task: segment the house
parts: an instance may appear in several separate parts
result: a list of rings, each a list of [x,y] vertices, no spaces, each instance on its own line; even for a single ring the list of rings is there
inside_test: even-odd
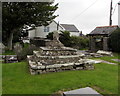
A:
[[[110,34],[118,28],[118,26],[116,25],[114,26],[103,26],[97,27],[89,34],[88,35],[90,39],[90,45],[89,43],[90,46],[90,50],[93,52],[97,52],[95,51],[102,50],[106,51],[110,50],[110,49],[108,45],[108,41]]]
[[[28,38],[32,39],[33,38],[35,37],[46,38],[46,37],[49,33],[57,30],[62,31],[69,31],[70,32],[70,36],[80,36],[80,31],[74,26],[76,25],[70,24],[59,24],[55,21],[53,19],[53,22],[47,26],[40,26],[36,27],[33,29],[29,29],[28,34]]]
[[[51,32],[58,30],[58,29],[62,31],[64,30],[62,26],[60,24],[58,27],[58,23],[54,21],[52,23],[47,26],[39,26],[34,28],[36,29],[30,29],[28,32],[28,38],[30,38],[30,39],[35,37],[46,38],[47,35]]]
[[[70,36],[80,36],[80,34],[81,32],[77,29],[75,25],[71,24],[60,24],[64,29],[65,31],[69,31],[70,32]]]

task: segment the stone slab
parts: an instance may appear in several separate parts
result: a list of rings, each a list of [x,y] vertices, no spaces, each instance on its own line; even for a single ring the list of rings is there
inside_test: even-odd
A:
[[[71,58],[78,57],[82,57],[84,55],[80,54],[82,55],[75,55],[63,56],[45,56],[37,55],[37,57],[44,58]]]
[[[112,59],[113,61],[120,62],[120,59]]]
[[[98,60],[95,61],[100,61],[107,64],[117,65],[118,64],[110,62],[103,60],[96,59]]]
[[[112,52],[100,50],[98,50],[97,53],[98,54],[104,55],[113,56]]]
[[[86,88],[82,88],[70,91],[64,92],[63,91],[63,96],[102,96],[102,95],[93,89],[89,87],[84,87]]]
[[[103,62],[100,60],[98,60],[86,59],[86,62],[89,63],[94,63],[95,64]]]
[[[78,50],[68,47],[61,47],[61,49],[52,49],[45,47],[40,47],[42,50],[47,51],[76,51]]]

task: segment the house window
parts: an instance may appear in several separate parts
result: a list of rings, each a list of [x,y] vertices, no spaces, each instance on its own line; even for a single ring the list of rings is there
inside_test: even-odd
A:
[[[49,32],[49,30],[50,28],[45,26],[44,28],[44,32]]]

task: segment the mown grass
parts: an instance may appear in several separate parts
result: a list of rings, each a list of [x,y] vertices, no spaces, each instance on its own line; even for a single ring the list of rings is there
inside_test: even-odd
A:
[[[3,85],[2,83],[3,90],[3,94],[52,94],[57,92],[61,90],[69,90],[78,88],[87,87],[89,86],[95,89],[99,92],[103,94],[117,94],[118,92],[118,66],[114,65],[104,64],[105,63],[97,64],[95,65],[95,69],[93,70],[85,70],[71,71],[67,71],[54,73],[50,73],[38,75],[30,75],[29,71],[28,70],[28,66],[26,62],[18,62],[20,63],[10,64],[2,64],[3,68]]]
[[[4,55],[15,55],[15,52],[11,50],[5,50],[5,53],[1,54]]]

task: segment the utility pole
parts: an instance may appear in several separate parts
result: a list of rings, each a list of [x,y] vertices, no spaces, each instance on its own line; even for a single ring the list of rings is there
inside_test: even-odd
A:
[[[59,22],[58,20],[57,26],[57,30],[59,30]]]
[[[112,5],[112,0],[111,0],[110,9],[110,19],[109,24],[111,27],[112,23],[112,8],[113,10]]]

